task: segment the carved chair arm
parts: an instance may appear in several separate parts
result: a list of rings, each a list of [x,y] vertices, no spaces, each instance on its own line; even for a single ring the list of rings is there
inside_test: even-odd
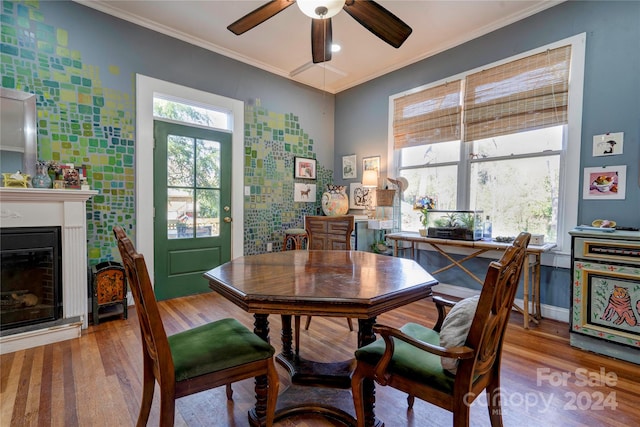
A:
[[[438,318],[436,323],[433,328],[435,331],[440,332],[443,323],[446,316],[447,312],[446,308],[450,308],[454,306],[456,302],[437,296],[433,296],[432,299],[436,305],[437,310],[438,314]]]
[[[380,334],[385,342],[385,352],[375,368],[375,380],[382,385],[387,385],[390,374],[386,372],[395,350],[393,337],[422,350],[442,357],[457,359],[468,359],[474,357],[475,352],[472,348],[464,346],[447,348],[428,343],[414,338],[404,333],[398,329],[383,325],[377,324],[373,327],[374,332]]]

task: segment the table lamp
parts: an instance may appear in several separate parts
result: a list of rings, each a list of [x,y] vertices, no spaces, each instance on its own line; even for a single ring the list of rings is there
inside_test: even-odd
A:
[[[363,170],[363,176],[362,185],[369,190],[369,194],[366,200],[367,200],[366,209],[370,218],[373,216],[374,210],[374,202],[373,198],[375,193],[375,189],[378,185],[378,175],[376,170]]]

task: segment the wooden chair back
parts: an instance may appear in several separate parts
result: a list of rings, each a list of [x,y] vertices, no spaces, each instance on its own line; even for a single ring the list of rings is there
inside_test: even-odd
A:
[[[347,215],[345,216],[305,216],[305,227],[308,237],[308,249],[313,250],[351,250],[351,235],[354,229],[354,219],[353,215]]]
[[[114,230],[125,271],[134,299],[140,326],[143,350],[143,392],[137,426],[141,427],[147,424],[152,404],[156,380],[160,390],[160,427],[173,426],[175,417],[175,399],[195,393],[225,385],[228,399],[232,397],[231,383],[256,376],[256,408],[248,413],[251,425],[262,423],[273,426],[279,386],[278,374],[273,360],[274,348],[235,319],[222,319],[183,331],[168,337],[165,330],[143,255],[138,253],[122,228],[117,225]],[[218,363],[207,363],[213,358]],[[225,334],[226,340],[221,340],[221,334]]]
[[[143,354],[153,363],[153,370],[158,381],[161,385],[173,388],[175,384],[175,373],[168,341],[144,258],[142,254],[137,253],[132,243],[122,228],[116,225],[114,232],[131,291],[133,295],[142,335]]]
[[[527,260],[526,249],[530,239],[530,233],[521,233],[505,251],[501,259],[490,263],[464,346],[448,347],[441,346],[440,333],[446,314],[446,308],[456,305],[440,297],[432,297],[438,308],[438,321],[432,329],[413,323],[405,325],[399,329],[377,324],[373,330],[383,338],[356,351],[357,366],[352,376],[352,387],[358,427],[372,424],[370,406],[372,402],[363,402],[363,379],[374,380],[380,384],[389,386],[408,393],[408,404],[411,409],[415,396],[452,412],[454,426],[469,426],[469,406],[482,391],[486,390],[491,426],[502,426],[500,399],[500,367],[502,348],[507,325],[524,264]],[[440,358],[455,359],[459,361],[455,374],[445,371]],[[410,377],[406,372],[414,372]],[[401,350],[395,351],[401,345]]]
[[[499,376],[500,363],[504,338],[522,271],[527,256],[526,251],[530,238],[530,233],[520,233],[511,246],[507,248],[500,260],[492,262],[489,266],[481,292],[477,307],[466,342],[466,346],[475,349],[475,358],[461,360],[457,370],[456,381],[474,385],[471,389],[482,389],[492,380]],[[471,390],[465,387],[466,391],[460,390],[456,392],[463,394]]]
[[[308,237],[307,248],[310,250],[351,250],[351,237],[355,223],[353,214],[343,216],[305,216],[304,223],[306,232]],[[300,345],[300,316],[295,316],[294,322],[294,339],[296,355],[299,355]],[[305,330],[309,329],[312,316],[307,316],[305,326]],[[353,332],[353,323],[351,318],[347,318],[349,330]]]

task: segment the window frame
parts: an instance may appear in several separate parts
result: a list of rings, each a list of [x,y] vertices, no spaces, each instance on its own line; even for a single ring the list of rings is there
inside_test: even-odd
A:
[[[563,46],[571,45],[567,123],[563,128],[562,145],[562,152],[560,156],[559,199],[558,209],[557,246],[554,250],[542,256],[542,264],[566,268],[570,268],[570,236],[568,232],[577,225],[579,196],[580,162],[584,76],[586,41],[586,33],[582,33],[510,57],[469,70],[390,96],[389,100],[387,157],[388,161],[387,168],[391,176],[399,176],[400,160],[399,150],[394,149],[393,121],[394,117],[394,102],[396,98],[424,90],[451,81],[460,79],[489,67],[493,67]],[[460,142],[461,155],[459,163],[458,179],[468,184],[458,186],[458,209],[468,209],[470,188],[469,179],[471,163],[469,156],[471,143]]]

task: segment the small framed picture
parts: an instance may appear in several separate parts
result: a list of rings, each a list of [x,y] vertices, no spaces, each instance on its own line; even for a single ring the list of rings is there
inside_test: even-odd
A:
[[[294,183],[294,202],[316,202],[316,184],[300,183]]]
[[[64,184],[64,189],[80,189],[81,171],[74,167],[66,165],[62,165],[60,168],[60,180],[62,180]]]
[[[374,188],[365,187],[360,183],[351,183],[350,186],[349,209],[370,209],[375,205],[376,199],[375,201],[376,192]]]
[[[342,156],[342,179],[357,179],[357,172],[356,155],[354,154],[352,155]]]
[[[374,156],[372,157],[367,157],[363,158],[363,173],[364,175],[364,171],[371,170],[375,170],[377,174],[378,177],[380,173],[380,169],[381,157],[379,156]]]
[[[316,179],[316,161],[315,159],[299,157],[295,157],[294,174],[294,178],[311,179]]]
[[[593,157],[602,156],[607,156],[623,154],[623,146],[624,132],[618,132],[616,133],[610,133],[593,136]]]
[[[594,167],[584,168],[583,187],[583,199],[596,199],[600,200],[615,199],[625,199],[626,183],[626,165],[620,165],[618,166]]]

